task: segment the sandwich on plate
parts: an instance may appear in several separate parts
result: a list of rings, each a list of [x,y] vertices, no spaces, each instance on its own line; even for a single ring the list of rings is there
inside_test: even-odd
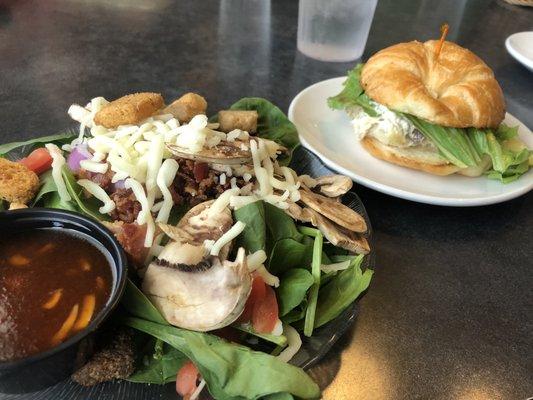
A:
[[[441,176],[458,174],[475,177],[485,174],[490,178],[498,179],[505,183],[515,180],[527,171],[532,163],[531,151],[518,139],[518,128],[502,125],[505,115],[505,101],[501,88],[495,78],[493,71],[475,54],[457,44],[442,40],[416,41],[397,44],[379,51],[364,64],[360,64],[350,71],[341,93],[327,100],[331,108],[345,110],[351,118],[354,131],[364,149],[373,156],[397,165]]]

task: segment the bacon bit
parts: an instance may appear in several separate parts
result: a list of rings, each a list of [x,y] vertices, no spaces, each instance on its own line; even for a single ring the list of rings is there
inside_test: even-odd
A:
[[[89,323],[91,319],[94,312],[95,306],[95,294],[91,294],[84,296],[80,315],[73,327],[74,330],[81,330],[85,328]]]
[[[96,287],[101,290],[104,289],[105,285],[103,284],[105,284],[104,280],[101,276],[97,276],[96,279]]]
[[[437,60],[439,56],[443,46],[444,42],[449,30],[449,25],[446,23],[441,26],[440,30],[441,32],[441,36],[438,43],[435,54],[435,60]]]
[[[207,163],[201,162],[195,162],[194,165],[193,170],[193,174],[196,181],[198,183],[207,178],[209,174],[209,167]]]
[[[81,269],[86,272],[91,270],[91,265],[86,259],[82,259],[80,262],[81,266]]]
[[[50,296],[49,300],[42,305],[43,308],[48,310],[53,308],[57,305],[60,300],[62,296],[63,290],[62,288],[53,291],[51,296]]]
[[[15,254],[9,258],[9,263],[14,266],[24,266],[29,264],[30,260],[30,259],[20,254]]]
[[[37,252],[37,254],[43,254],[53,249],[56,246],[52,243],[47,243],[47,244],[40,248]]]
[[[65,339],[72,328],[76,320],[78,313],[79,306],[77,304],[73,306],[69,315],[62,325],[60,329],[56,332],[52,338],[52,343],[54,346],[60,344]]]

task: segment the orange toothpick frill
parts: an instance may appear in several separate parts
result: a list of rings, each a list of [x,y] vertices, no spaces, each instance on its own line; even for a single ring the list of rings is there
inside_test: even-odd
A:
[[[437,60],[439,56],[449,30],[449,25],[446,23],[441,26],[440,30],[441,32],[441,36],[438,43],[435,54],[435,60]]]

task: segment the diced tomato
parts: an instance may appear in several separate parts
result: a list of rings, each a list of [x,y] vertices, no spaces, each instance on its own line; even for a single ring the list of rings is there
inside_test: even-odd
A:
[[[265,295],[254,303],[252,315],[252,324],[255,331],[259,333],[271,333],[274,329],[278,320],[279,315],[276,295],[273,289],[269,286],[265,285]]]
[[[38,174],[46,171],[51,168],[52,158],[46,148],[38,148],[32,152],[26,157],[18,161],[20,163],[24,165],[29,169]]]
[[[262,277],[257,275],[253,278],[251,291],[245,305],[244,310],[240,316],[237,321],[243,323],[250,322],[252,319],[253,308],[256,301],[261,299],[265,296],[266,290],[266,285]]]
[[[187,361],[180,369],[177,374],[176,381],[176,389],[177,393],[183,397],[192,395],[197,388],[197,381],[199,376],[199,372],[195,365],[191,361]]]

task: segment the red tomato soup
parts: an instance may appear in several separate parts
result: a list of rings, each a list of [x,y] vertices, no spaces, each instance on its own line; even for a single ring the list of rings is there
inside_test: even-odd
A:
[[[113,282],[110,264],[103,252],[80,234],[58,229],[40,229],[15,233],[0,242],[0,362],[18,359],[47,350],[63,342],[86,327],[104,306],[109,298]]]

